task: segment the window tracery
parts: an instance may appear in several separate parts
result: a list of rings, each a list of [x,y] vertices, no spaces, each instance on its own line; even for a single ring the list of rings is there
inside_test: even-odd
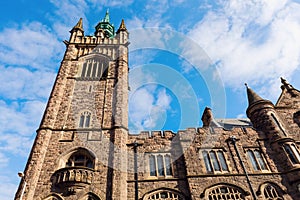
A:
[[[162,200],[166,199],[171,200],[185,200],[184,196],[178,192],[176,191],[165,189],[162,189],[152,192],[144,197],[143,200]]]
[[[293,164],[300,164],[300,154],[298,149],[294,143],[287,143],[283,144],[283,147],[290,160],[292,163]]]
[[[94,160],[87,152],[79,151],[74,153],[69,157],[69,158],[66,163],[66,167],[81,167],[94,168]]]
[[[283,197],[282,196],[276,187],[273,187],[275,186],[269,183],[267,183],[263,185],[262,190],[263,188],[262,194],[263,192],[264,199],[269,200],[283,200]]]
[[[215,200],[244,200],[246,195],[242,190],[236,187],[229,185],[225,185],[219,185],[208,189],[208,191],[206,191],[206,198],[204,199]]]
[[[80,77],[83,78],[94,79],[98,79],[102,77],[106,77],[107,75],[107,70],[109,62],[109,61],[107,58],[103,57],[91,57],[93,58],[86,59],[82,65],[82,67]]]
[[[253,169],[256,171],[267,171],[268,169],[265,159],[263,155],[259,149],[247,149],[246,152],[251,164]]]

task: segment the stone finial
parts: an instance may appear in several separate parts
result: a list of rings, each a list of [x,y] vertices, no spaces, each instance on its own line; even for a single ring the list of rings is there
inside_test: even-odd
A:
[[[120,26],[117,32],[123,31],[127,31],[127,29],[125,25],[124,19],[122,19]]]
[[[203,123],[203,126],[206,127],[221,127],[221,125],[217,123],[215,119],[214,118],[211,108],[207,107],[206,107],[204,111],[201,119]]]
[[[287,82],[287,80],[282,77],[279,78],[281,78],[282,88],[281,86],[282,89],[285,88],[288,90],[290,90],[294,89],[292,85]]]
[[[82,18],[80,18],[76,25],[73,27],[72,32],[74,30],[78,30],[78,29],[82,31],[84,31],[83,26]]]

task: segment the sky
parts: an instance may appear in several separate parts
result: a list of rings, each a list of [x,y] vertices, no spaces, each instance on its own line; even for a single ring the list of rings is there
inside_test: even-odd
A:
[[[137,133],[142,130],[171,130],[175,132],[180,129],[201,126],[201,115],[206,106],[211,107],[216,118],[246,118],[247,100],[244,83],[248,83],[259,95],[275,103],[280,94],[280,77],[284,77],[296,88],[300,88],[299,70],[300,46],[300,0],[293,0],[202,0],[172,0],[135,1],[99,0],[54,0],[44,1],[16,0],[0,2],[0,121],[0,199],[12,199],[19,183],[18,171],[23,171],[35,136],[35,131],[39,126],[46,104],[65,50],[65,46],[62,41],[69,39],[69,32],[82,16],[85,35],[93,35],[95,26],[104,18],[105,12],[109,9],[111,23],[117,28],[123,18],[130,33],[129,60],[130,67],[129,126],[131,133]]]

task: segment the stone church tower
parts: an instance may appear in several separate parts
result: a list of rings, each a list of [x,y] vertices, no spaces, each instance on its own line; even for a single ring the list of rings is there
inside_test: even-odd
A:
[[[15,198],[17,200],[284,200],[300,199],[300,92],[282,78],[281,85],[282,92],[276,104],[259,96],[250,87],[246,87],[249,104],[246,113],[249,119],[215,119],[210,108],[205,108],[202,117],[203,127],[188,128],[174,133],[170,131],[144,131],[138,134],[130,134],[128,127],[128,33],[123,19],[117,31],[110,22],[108,12],[105,17],[97,26],[93,36],[85,36],[81,18],[72,30],[69,41],[65,41],[66,51],[62,62],[31,152]]]
[[[109,199],[127,199],[127,188],[126,157],[122,154],[124,161],[119,160],[122,149],[126,148],[126,143],[128,132],[128,79],[128,33],[123,20],[118,30],[115,32],[114,27],[109,20],[109,15],[107,12],[105,17],[96,27],[94,36],[85,36],[81,18],[71,32],[70,41],[65,41],[66,51],[62,62],[41,123],[24,173],[24,177],[15,198],[20,199],[21,194],[23,199],[60,199],[60,196],[65,196],[65,199],[99,199],[97,193]],[[25,189],[22,195],[23,186]]]

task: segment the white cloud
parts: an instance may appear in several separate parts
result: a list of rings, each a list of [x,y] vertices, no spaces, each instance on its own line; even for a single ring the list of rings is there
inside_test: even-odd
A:
[[[33,72],[25,68],[15,67],[8,67],[0,66],[0,70],[2,74],[0,77],[1,86],[0,84],[0,94],[6,98],[13,99],[40,99],[40,98],[44,99],[48,98],[52,85],[54,81],[55,73],[53,72],[49,72],[45,71],[37,70]]]
[[[264,85],[268,88],[276,87],[277,92],[270,94],[270,91],[266,94],[268,98],[273,98],[278,95],[279,89],[279,77],[282,76],[289,78],[299,66],[300,48],[300,15],[299,13],[300,5],[298,4],[286,1],[269,1],[265,0],[255,1],[237,1],[231,0],[223,3],[221,8],[214,11],[210,11],[200,22],[195,25],[194,29],[190,31],[189,35],[202,46],[214,62],[218,63],[218,66],[225,84],[233,88],[242,88],[244,82],[249,82],[250,86],[257,85]]]
[[[57,57],[62,51],[62,44],[59,43],[55,35],[52,34],[50,29],[43,25],[39,22],[32,22],[30,23],[25,23],[20,26],[9,28],[5,28],[0,34],[0,61],[7,64],[14,65],[24,65],[29,66],[36,69],[39,68],[55,68],[53,58],[55,61]]]
[[[147,85],[149,86],[144,86],[138,89],[131,95],[129,109],[130,115],[130,119],[132,126],[131,131],[132,133],[137,132],[137,133],[142,130],[150,130],[154,128],[158,129],[163,127],[164,123],[166,119],[166,113],[168,109],[170,109],[171,98],[166,92],[165,88],[159,88],[155,85]]]

